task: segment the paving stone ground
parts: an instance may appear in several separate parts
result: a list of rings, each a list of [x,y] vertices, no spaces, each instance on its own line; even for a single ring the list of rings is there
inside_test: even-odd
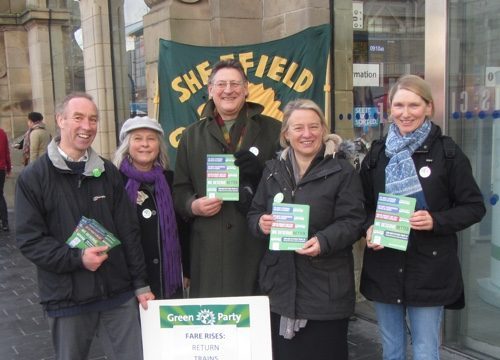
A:
[[[35,267],[21,255],[15,245],[14,232],[15,215],[10,208],[9,215],[11,226],[10,232],[0,232],[0,360],[55,360],[46,318],[40,306],[37,290]],[[381,359],[381,347],[378,341],[376,324],[359,317],[356,321],[351,321],[349,331],[349,358],[355,360],[376,360]],[[95,340],[89,359],[94,360],[106,359],[102,352],[99,342]],[[441,354],[441,360],[462,359],[472,359],[442,349]]]

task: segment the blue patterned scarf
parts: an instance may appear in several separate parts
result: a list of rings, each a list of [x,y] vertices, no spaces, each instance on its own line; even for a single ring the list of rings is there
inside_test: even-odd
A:
[[[176,292],[182,285],[181,260],[181,253],[177,225],[170,188],[167,182],[161,166],[155,165],[150,171],[142,172],[138,170],[126,159],[123,159],[120,169],[128,178],[125,188],[128,195],[135,207],[136,206],[138,193],[141,183],[154,184],[154,196],[157,207],[160,226],[160,236],[162,243],[163,273],[166,284],[163,296],[168,298]]]
[[[385,152],[386,156],[390,159],[385,171],[386,178],[385,181],[385,189],[386,193],[400,195],[411,196],[417,198],[417,209],[425,209],[427,206],[425,199],[412,157],[413,153],[424,143],[430,132],[431,128],[431,122],[427,118],[420,127],[411,133],[404,136],[401,135],[397,127],[393,122],[390,126],[385,145],[386,145]]]

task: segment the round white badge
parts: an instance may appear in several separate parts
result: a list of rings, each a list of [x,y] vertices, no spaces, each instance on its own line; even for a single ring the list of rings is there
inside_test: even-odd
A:
[[[282,203],[284,199],[284,197],[283,193],[279,192],[281,193],[277,193],[274,197],[274,203]]]
[[[149,209],[145,209],[142,211],[142,215],[145,219],[149,219],[152,215],[152,211]]]
[[[427,166],[425,166],[421,168],[420,167],[419,174],[422,178],[426,178],[430,176],[431,174],[431,169]]]
[[[259,152],[259,149],[256,147],[252,147],[248,150],[256,156],[258,156]]]

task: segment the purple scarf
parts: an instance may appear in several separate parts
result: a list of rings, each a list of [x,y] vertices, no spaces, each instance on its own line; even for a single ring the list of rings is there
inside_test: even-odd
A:
[[[168,298],[177,291],[178,288],[182,286],[181,261],[181,253],[176,220],[170,188],[167,182],[161,166],[155,165],[150,171],[142,172],[138,170],[125,158],[120,167],[121,172],[127,176],[128,180],[125,186],[126,191],[135,207],[137,204],[138,191],[141,183],[153,184],[155,201],[157,206],[160,226],[160,235],[162,243],[162,268],[164,277],[166,284],[163,295]]]

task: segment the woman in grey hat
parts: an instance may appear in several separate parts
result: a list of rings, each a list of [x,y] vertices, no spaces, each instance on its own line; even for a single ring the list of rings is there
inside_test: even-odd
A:
[[[148,117],[134,117],[126,121],[123,125],[120,132],[120,145],[116,151],[114,158],[114,163],[119,169],[123,175],[127,194],[136,207],[141,229],[141,239],[144,251],[150,285],[157,299],[177,297],[182,297],[183,283],[187,285],[187,277],[183,282],[183,269],[190,269],[182,262],[181,239],[187,236],[188,227],[174,212],[171,192],[173,176],[173,171],[169,170],[166,146],[163,136],[164,132],[160,124],[155,120]]]

